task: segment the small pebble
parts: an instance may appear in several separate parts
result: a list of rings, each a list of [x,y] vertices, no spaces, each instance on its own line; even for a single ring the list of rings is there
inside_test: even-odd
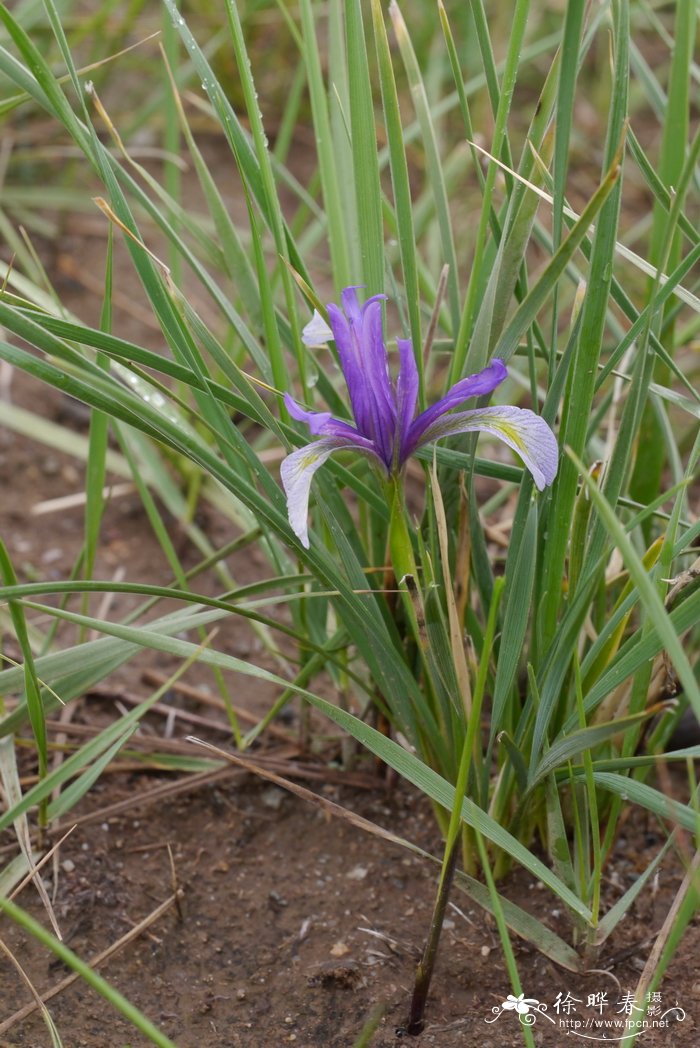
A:
[[[280,809],[284,796],[284,791],[275,787],[271,787],[262,793],[261,798],[264,805],[269,808],[276,811]]]
[[[53,476],[57,475],[60,469],[60,465],[57,459],[52,456],[48,456],[42,461],[41,469],[45,476]]]

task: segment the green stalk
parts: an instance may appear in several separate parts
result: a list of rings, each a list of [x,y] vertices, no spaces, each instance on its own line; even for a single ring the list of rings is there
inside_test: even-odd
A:
[[[384,292],[384,245],[381,188],[372,94],[362,8],[359,0],[345,0],[345,26],[348,67],[350,123],[362,269],[362,277],[369,295]]]
[[[675,40],[672,52],[669,88],[662,138],[659,151],[658,174],[662,184],[674,194],[685,162],[692,99],[690,94],[691,72],[694,50],[697,3],[693,0],[678,0],[676,7]],[[643,438],[640,442],[631,488],[631,494],[641,502],[648,502],[659,490],[666,454],[666,446],[661,426],[651,405],[647,403],[642,424]],[[682,240],[678,229],[671,228],[672,243],[667,253],[666,247],[669,230],[669,216],[659,200],[655,198],[651,240],[649,248],[649,260],[656,266],[668,265],[673,270],[681,260]],[[669,302],[664,309],[665,324],[660,336],[669,354],[673,357],[675,346],[673,313]],[[667,385],[671,376],[666,366],[657,361],[653,379],[660,384]],[[649,538],[651,522],[647,522],[645,530]],[[651,281],[652,294],[656,289],[656,281]]]
[[[166,60],[163,76],[164,97],[163,118],[163,147],[165,154],[163,166],[163,181],[165,190],[172,199],[179,203],[181,199],[182,187],[182,174],[178,162],[181,144],[178,107],[171,86],[169,70],[178,68],[179,52],[179,37],[171,16],[164,8],[162,19],[162,45]],[[182,268],[182,256],[174,245],[170,245],[168,253],[168,264],[172,278],[177,286],[181,286]],[[173,0],[174,7],[178,7],[178,0]]]
[[[480,717],[488,671],[489,660],[487,655],[480,661],[474,692],[472,709],[463,746],[448,829],[446,837],[443,859],[428,937],[416,974],[407,1027],[409,1034],[419,1034],[424,1026],[424,1015],[445,914],[455,870],[458,853],[457,845],[462,818],[462,805],[465,798],[472,755],[480,722]],[[504,578],[498,578],[494,584],[493,595],[484,640],[484,652],[491,652],[498,620],[498,609],[505,582]]]
[[[424,370],[420,318],[420,296],[418,284],[415,232],[408,166],[396,84],[391,61],[391,54],[381,6],[379,0],[372,0],[372,15],[385,122],[386,126],[397,229],[405,295],[413,348],[419,375],[421,405],[424,397]]]
[[[328,102],[321,69],[321,61],[315,25],[312,0],[301,0],[300,9],[303,34],[303,55],[309,90],[322,190],[328,225],[328,237],[334,283],[336,287],[343,287],[354,282],[355,278],[351,272],[342,201],[328,107]]]
[[[82,570],[84,579],[92,578],[99,539],[100,527],[104,510],[103,490],[105,485],[109,416],[93,409],[90,416],[89,448],[86,470],[85,488],[86,498],[84,520],[85,543]],[[100,322],[100,330],[111,333],[112,319],[113,231],[111,224],[108,228],[105,286]],[[96,364],[108,372],[111,360],[106,354],[100,352],[96,353]],[[82,610],[86,615],[89,607],[87,594],[83,597]],[[86,639],[81,631],[80,640]]]
[[[522,992],[522,987],[519,976],[501,899],[497,891],[486,848],[482,835],[477,832],[476,838],[479,849],[482,866],[487,884],[500,939],[509,976],[514,993],[519,996]],[[535,1043],[531,1031],[528,1026],[524,1024],[522,1031],[527,1048],[535,1048]]]
[[[410,87],[426,155],[426,166],[438,224],[443,263],[449,266],[447,295],[453,333],[457,329],[460,314],[459,301],[458,265],[443,166],[440,156],[434,122],[421,70],[405,20],[395,0],[391,0],[389,11]]]
[[[446,909],[453,880],[458,852],[455,841],[451,848],[445,851],[431,922],[430,930],[423,955],[417,969],[406,1029],[409,1034],[418,1035],[424,1030],[424,1015]]]
[[[500,169],[492,162],[488,168],[485,181],[482,204],[467,295],[461,315],[450,372],[449,384],[454,383],[462,376],[467,356],[479,294],[485,285],[482,281],[493,195],[497,175]],[[513,13],[508,50],[498,102],[491,146],[492,155],[507,162],[507,122],[516,81],[529,9],[529,0],[517,0]],[[484,340],[479,359],[473,356],[469,364],[476,369],[485,365],[488,340]]]
[[[48,746],[44,711],[39,681],[37,674],[23,606],[20,602],[8,600],[10,615],[23,660],[23,672],[27,711],[34,735],[36,746],[39,779],[42,780],[48,774]],[[5,586],[17,586],[17,580],[12,563],[4,543],[0,540],[0,576]],[[38,818],[41,829],[47,825],[47,801],[45,797],[39,806]]]
[[[277,257],[287,262],[289,255],[280,203],[275,184],[268,145],[244,39],[238,8],[232,0],[225,0],[228,22],[251,127],[251,133],[262,184],[263,192]],[[297,313],[294,282],[288,267],[282,263],[279,270],[284,291],[287,314],[301,380],[305,386],[306,356],[300,340],[300,327]],[[274,383],[279,390],[289,387],[288,372],[280,338],[275,325],[270,324],[268,338],[274,326],[274,336],[268,347],[270,355]],[[281,408],[281,413],[285,415],[285,409]]]
[[[608,306],[622,185],[617,181],[600,211],[593,240],[588,288],[582,314],[581,333],[565,400],[561,429],[561,444],[568,444],[578,457],[584,454]],[[546,652],[556,633],[569,535],[568,523],[572,517],[579,475],[572,460],[563,459],[555,485],[550,512],[551,520],[557,523],[550,530],[549,542],[545,545],[540,596],[540,620],[542,651]],[[616,50],[611,113],[609,121],[604,162],[604,171],[617,164],[626,121],[629,74],[629,12],[627,0],[620,0],[613,5]]]

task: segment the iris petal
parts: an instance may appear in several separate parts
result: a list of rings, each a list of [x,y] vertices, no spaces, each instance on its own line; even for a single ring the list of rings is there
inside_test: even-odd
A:
[[[406,458],[414,452],[417,447],[424,443],[424,434],[440,417],[467,399],[491,393],[507,376],[507,367],[501,359],[494,358],[488,366],[477,373],[462,379],[450,388],[445,396],[417,417],[410,428],[406,443],[406,448],[402,450],[402,458]]]
[[[388,356],[383,337],[381,304],[376,296],[363,305],[362,326],[357,335],[360,353],[365,372],[365,387],[372,428],[368,436],[372,436],[386,464],[390,467],[393,457],[393,451],[396,426],[396,405],[389,372]]]
[[[558,448],[555,436],[546,422],[532,411],[511,406],[478,409],[442,416],[435,421],[423,432],[417,447],[423,446],[447,436],[474,431],[484,431],[496,436],[513,449],[520,457],[532,475],[539,490],[552,483],[556,475],[558,467]]]
[[[310,347],[326,345],[329,341],[333,339],[333,334],[332,330],[317,310],[314,310],[312,318],[305,326],[302,331],[302,341],[305,345]]]
[[[353,426],[341,420],[336,419],[328,412],[319,412],[301,407],[287,392],[284,397],[285,404],[290,415],[298,421],[302,421],[308,425],[310,432],[314,435],[335,436],[346,437],[352,440],[362,441],[361,437]]]
[[[386,296],[376,294],[360,306],[355,286],[343,290],[341,297],[343,309],[333,304],[328,305],[328,315],[349,394],[358,432],[374,442],[378,454],[389,469],[392,461],[395,430],[396,410],[388,367],[388,358],[383,339],[381,301]]]
[[[402,339],[397,339],[400,363],[396,384],[397,421],[397,436],[399,447],[399,457],[402,461],[406,456],[404,452],[416,408],[419,388],[419,377],[411,341]]]
[[[555,436],[544,420],[528,410],[515,407],[485,408],[449,413],[468,398],[490,394],[508,374],[504,362],[496,358],[481,371],[457,382],[438,402],[414,419],[419,389],[419,375],[410,340],[397,339],[400,362],[396,383],[392,383],[383,331],[381,300],[387,296],[377,294],[360,305],[357,287],[347,287],[341,294],[342,307],[328,304],[328,325],[316,310],[301,336],[306,345],[320,345],[333,338],[347,385],[356,427],[327,413],[306,409],[285,393],[285,403],[292,418],[305,423],[319,440],[287,455],[281,466],[282,483],[286,494],[290,525],[304,547],[309,548],[307,516],[312,477],[335,450],[355,450],[383,466],[386,474],[399,471],[410,455],[422,446],[450,435],[482,430],[498,437],[519,454],[540,490],[553,481],[558,469],[558,450]]]
[[[345,288],[341,293],[341,301],[342,309],[350,323],[361,323],[362,309],[360,304],[357,292],[362,289],[362,285],[354,285]]]
[[[356,342],[352,335],[351,324],[341,309],[333,304],[328,305],[328,314],[342,370],[347,386],[354,417],[359,431],[368,434],[368,408],[366,392],[366,378]]]
[[[346,450],[361,451],[376,458],[375,453],[362,444],[339,437],[322,437],[322,438],[291,453],[281,463],[280,474],[287,501],[288,518],[291,527],[303,546],[308,549],[310,544],[308,534],[308,508],[311,483],[315,473],[335,451]]]

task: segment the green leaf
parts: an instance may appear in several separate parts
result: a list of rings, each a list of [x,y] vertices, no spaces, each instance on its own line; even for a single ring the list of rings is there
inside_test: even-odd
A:
[[[362,10],[359,0],[344,0],[349,82],[350,123],[362,267],[362,278],[369,295],[384,292],[384,244],[381,193],[374,113]]]
[[[531,769],[529,779],[529,787],[533,788],[537,783],[561,766],[585,752],[593,749],[614,736],[623,736],[628,729],[654,716],[656,711],[645,711],[637,714],[619,718],[613,721],[579,729],[569,734],[558,737],[543,756],[537,766]]]
[[[515,727],[503,721],[509,705],[508,701],[522,655],[523,646],[528,625],[537,560],[536,546],[537,542],[537,505],[533,502],[528,513],[523,534],[519,544],[517,560],[512,567],[512,574],[507,585],[505,611],[495,679],[490,734],[491,742],[502,728]]]
[[[660,596],[656,585],[649,575],[642,560],[635,550],[621,523],[593,480],[584,470],[580,461],[573,452],[569,451],[570,457],[580,471],[596,507],[607,530],[621,554],[639,593],[640,599],[646,609],[655,630],[669,654],[688,699],[697,716],[700,720],[700,689],[689,661]]]
[[[77,973],[90,986],[114,1007],[158,1048],[176,1048],[176,1045],[128,1000],[63,943],[52,935],[35,919],[7,898],[0,897],[0,907],[10,919],[19,925],[35,939],[54,953],[62,963]]]
[[[618,774],[598,771],[594,769],[594,778],[596,783],[604,789],[657,815],[660,819],[678,824],[694,833],[698,831],[698,813],[694,809],[671,798],[643,782]],[[573,773],[579,778],[577,770]]]

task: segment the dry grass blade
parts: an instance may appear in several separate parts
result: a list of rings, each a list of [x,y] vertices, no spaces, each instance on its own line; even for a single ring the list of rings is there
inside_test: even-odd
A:
[[[41,501],[30,508],[30,515],[34,517],[58,512],[62,513],[70,509],[81,508],[86,504],[86,493],[82,491]],[[110,500],[131,494],[135,489],[133,483],[125,482],[120,484],[108,485],[103,488],[101,495],[104,500]]]
[[[697,894],[699,880],[698,876],[700,869],[700,850],[696,852],[658,934],[637,985],[635,996],[636,1001],[641,1002],[645,1000],[647,991],[653,980],[658,968],[665,948],[670,937],[673,933],[682,907],[689,892],[693,891]]]
[[[38,893],[49,917],[50,922],[58,939],[62,940],[62,935],[48,895],[34,862],[31,835],[26,815],[22,814],[13,823],[14,828],[20,848],[24,854],[30,871],[30,877],[34,882]],[[0,774],[8,810],[15,807],[22,796],[18,773],[13,736],[0,740]]]
[[[245,772],[256,772],[259,766],[241,758],[238,768],[222,767],[190,774],[171,782],[159,785],[83,815],[71,816],[71,826],[80,826],[103,821],[110,817],[128,812],[137,807],[141,809],[158,804],[176,795],[193,793],[216,782],[242,777]],[[275,757],[259,755],[257,759],[264,765],[269,765],[270,769],[265,768],[265,774],[275,774],[275,770],[287,772],[301,778],[328,783],[342,783],[360,789],[377,789],[376,777],[358,774],[336,772],[324,766],[303,765],[278,751]],[[198,740],[189,740],[188,754],[193,752],[192,742],[197,741],[197,748],[202,745],[208,746],[221,758],[236,764],[231,754],[207,743],[203,743]],[[63,824],[49,828],[49,833],[65,829]]]
[[[182,888],[178,888],[175,892],[123,936],[108,947],[86,962],[91,969],[96,969],[145,931],[173,906],[178,906],[183,894]],[[48,990],[43,992],[40,999],[28,1004],[14,1013],[0,1024],[0,1034],[4,1034],[16,1024],[29,1016],[46,1002],[65,990],[81,976],[78,972],[73,972],[59,983]]]
[[[423,361],[425,367],[429,362],[434,341],[438,325],[440,313],[444,300],[447,287],[447,283],[449,272],[449,267],[446,263],[442,268],[438,282],[435,295],[435,300],[423,346]]]
[[[230,736],[231,728],[229,723],[212,719],[204,716],[163,703],[155,703],[150,709],[150,713],[165,717],[167,721],[163,737],[167,738],[171,735],[172,725],[175,721],[186,722],[217,733],[223,733]],[[98,697],[133,707],[139,706],[142,702],[142,697],[120,689],[98,686],[90,691],[89,695]],[[213,703],[217,708],[224,709],[223,704]],[[252,722],[257,723],[257,718],[251,717]],[[285,736],[285,741],[289,742],[289,736]]]
[[[133,734],[129,740],[127,751],[137,750],[145,753],[152,754],[160,752],[183,756],[192,756],[193,752],[192,746],[186,739],[178,738],[168,738],[162,735],[154,734]],[[63,732],[68,735],[80,738],[93,738],[99,734],[99,730],[92,725],[75,723],[66,724],[53,720],[47,720],[47,730],[51,732]],[[288,759],[299,754],[299,748],[287,738],[285,746],[281,746],[273,752],[280,755],[279,759]],[[206,720],[206,727],[219,730],[222,726]],[[169,707],[163,707],[166,716],[172,712]],[[230,736],[230,727],[227,732]]]
[[[405,840],[365,818],[356,814],[340,805],[301,786],[265,768],[249,759],[223,750],[203,740],[189,736],[189,741],[210,751],[223,759],[292,793],[330,815],[340,818],[354,826],[384,840],[409,848],[419,854],[426,854]],[[346,781],[345,775],[342,781]]]
[[[171,690],[186,697],[191,698],[200,703],[221,710],[226,708],[220,698],[184,682],[176,682]],[[239,721],[256,726],[260,720],[248,710],[232,704],[233,709]],[[166,680],[166,676],[158,671],[146,670],[142,675],[142,680],[148,684],[161,686]],[[271,736],[286,742],[290,741],[289,733],[271,724],[266,727],[266,732]]]
[[[149,790],[102,807],[95,811],[71,819],[74,826],[83,826],[91,823],[102,822],[109,818],[129,811],[137,806],[141,809],[157,804],[176,795],[191,793],[215,783],[234,777],[236,773],[233,769],[224,767],[209,771],[196,773],[171,783],[162,784]],[[55,829],[63,829],[62,825]]]
[[[34,998],[33,1010],[39,1009],[46,1024],[51,1034],[54,1045],[60,1043],[57,1039],[57,1033],[52,1019],[44,1002],[27,974],[22,967],[19,961],[5,943],[0,938],[0,951],[2,951],[14,967]]]
[[[441,489],[440,489],[435,459],[431,468],[431,488],[443,569],[443,580],[448,613],[450,641],[455,670],[462,700],[467,718],[470,716],[472,707],[471,685],[464,645],[462,620],[459,615],[456,597],[450,576],[449,567],[450,563],[448,529]]]
[[[75,826],[71,826],[67,831],[48,851],[41,859],[17,885],[10,894],[9,898],[14,900],[22,891],[44,865],[57,854],[62,845],[75,829]]]
[[[617,253],[635,266],[642,272],[653,279],[658,279],[663,286],[668,280],[668,274],[661,272],[654,266],[620,242],[615,242],[615,249]],[[502,169],[518,180],[530,190],[551,206],[554,202],[553,197],[544,190],[521,176],[518,172],[510,168],[501,161],[475,142],[468,143]],[[684,287],[679,285],[674,290],[674,294],[697,312],[700,308],[700,303],[695,295]],[[577,221],[581,216],[569,207],[564,207],[563,211],[572,221]],[[593,224],[590,229],[591,236],[596,228]]]
[[[148,256],[161,270],[167,281],[171,280],[170,268],[152,251],[130,230],[114,211],[108,202],[102,197],[99,196],[94,198],[94,203],[112,223],[118,227],[124,235],[128,236],[139,248],[145,252]]]

